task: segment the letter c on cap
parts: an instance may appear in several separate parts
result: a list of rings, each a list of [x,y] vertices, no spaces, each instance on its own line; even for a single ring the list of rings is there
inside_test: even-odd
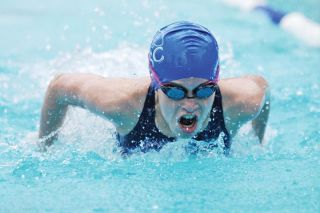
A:
[[[156,47],[153,52],[152,55],[152,57],[153,61],[159,63],[163,61],[164,60],[164,56],[162,54],[161,56],[158,60],[156,57],[156,53],[159,51],[163,51],[163,47],[159,46],[160,47]]]

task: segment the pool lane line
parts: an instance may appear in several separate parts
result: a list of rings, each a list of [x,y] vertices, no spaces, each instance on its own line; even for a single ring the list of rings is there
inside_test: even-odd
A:
[[[270,19],[272,23],[278,26],[284,30],[288,32],[301,41],[306,44],[313,47],[320,48],[320,24],[308,18],[301,13],[297,12],[289,12],[289,13],[279,10],[273,8],[267,5],[266,1],[262,0],[224,0],[228,5],[237,7],[244,11],[258,11],[264,13]]]

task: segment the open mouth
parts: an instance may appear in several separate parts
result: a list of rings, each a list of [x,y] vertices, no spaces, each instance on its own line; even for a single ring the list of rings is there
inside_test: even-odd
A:
[[[181,116],[179,120],[179,125],[182,130],[187,133],[191,133],[196,129],[197,125],[197,116],[195,115],[190,114],[186,114],[182,116]]]

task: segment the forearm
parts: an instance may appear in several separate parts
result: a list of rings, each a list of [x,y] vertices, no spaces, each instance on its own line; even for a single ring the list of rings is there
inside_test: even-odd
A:
[[[46,95],[43,107],[42,107],[40,123],[39,137],[42,141],[43,145],[47,146],[52,144],[53,142],[57,137],[58,136],[57,131],[61,126],[65,117],[68,105],[67,104],[65,100],[59,96],[58,92],[55,91],[49,87],[47,92]]]
[[[252,121],[252,126],[255,133],[259,139],[259,140],[262,145],[264,141],[263,141],[267,124],[268,119],[270,110],[270,102],[269,93],[267,93],[266,96],[263,107],[257,117],[253,120]]]

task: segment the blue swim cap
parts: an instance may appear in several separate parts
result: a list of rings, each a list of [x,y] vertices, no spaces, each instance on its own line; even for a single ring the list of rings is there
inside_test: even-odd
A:
[[[209,30],[200,25],[189,22],[184,21],[180,22],[176,22],[162,28],[156,33],[151,44],[149,55],[149,69],[153,83],[159,89],[160,84],[184,78],[195,77],[207,79],[215,82],[218,80],[219,72],[219,62],[218,45],[216,40]]]

